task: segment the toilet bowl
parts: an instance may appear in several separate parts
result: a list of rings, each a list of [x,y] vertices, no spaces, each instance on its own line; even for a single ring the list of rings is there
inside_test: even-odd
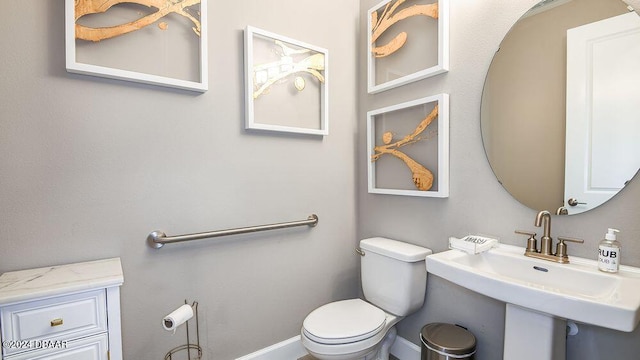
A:
[[[302,343],[309,353],[321,360],[336,360],[375,359],[385,342],[390,344],[387,348],[387,359],[388,357],[388,349],[395,339],[395,330],[394,325],[402,318],[388,313],[360,299],[350,299],[327,304],[315,310],[307,316],[303,323],[301,334]]]
[[[320,360],[388,360],[390,348],[396,337],[395,325],[407,315],[416,311],[422,306],[426,289],[426,269],[424,260],[431,250],[417,246],[384,238],[373,238],[360,241],[362,257],[361,272],[363,292],[367,301],[360,299],[341,300],[324,305],[314,310],[305,318],[301,331],[302,344],[311,355]]]

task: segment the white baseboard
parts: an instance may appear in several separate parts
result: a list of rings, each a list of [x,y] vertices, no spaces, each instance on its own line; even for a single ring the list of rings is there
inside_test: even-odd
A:
[[[390,353],[396,357],[401,360],[421,360],[421,347],[409,341],[402,337],[398,336],[395,341],[390,350]]]
[[[299,335],[289,339],[236,359],[237,360],[295,360],[308,354],[301,343]],[[390,350],[391,354],[401,360],[420,360],[421,352],[421,348],[407,340],[401,337],[397,337]]]
[[[270,346],[247,355],[236,359],[237,360],[295,360],[308,354],[307,352],[301,344],[300,335],[299,335],[292,338]]]

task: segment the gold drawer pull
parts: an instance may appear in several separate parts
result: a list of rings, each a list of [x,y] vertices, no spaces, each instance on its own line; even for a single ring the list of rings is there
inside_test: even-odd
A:
[[[59,319],[55,319],[51,320],[50,325],[51,323],[51,327],[59,326],[63,324],[63,319],[61,318],[57,318]]]

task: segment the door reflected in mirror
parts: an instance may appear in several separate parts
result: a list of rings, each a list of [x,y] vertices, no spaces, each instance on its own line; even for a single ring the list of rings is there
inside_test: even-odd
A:
[[[629,10],[621,0],[545,0],[524,15],[512,28],[501,43],[488,72],[482,97],[481,126],[486,155],[499,182],[520,202],[535,210],[563,211],[572,214],[590,210],[611,198],[633,178],[640,166],[640,72],[640,16]]]

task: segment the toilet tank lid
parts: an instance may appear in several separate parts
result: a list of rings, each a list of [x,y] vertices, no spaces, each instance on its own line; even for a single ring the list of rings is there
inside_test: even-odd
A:
[[[361,249],[370,251],[378,254],[396,259],[401,261],[410,262],[424,261],[427,255],[431,254],[432,250],[419,246],[391,239],[378,237],[361,240],[360,245]]]

